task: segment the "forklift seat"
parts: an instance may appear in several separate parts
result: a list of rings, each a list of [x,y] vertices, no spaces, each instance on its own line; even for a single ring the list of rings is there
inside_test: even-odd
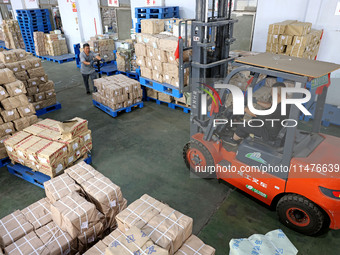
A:
[[[279,152],[283,151],[283,148],[286,135],[287,132],[287,128],[285,127],[283,127],[280,131],[276,139],[274,140],[265,140],[261,137],[255,136],[255,134],[253,139],[249,137],[246,139],[250,139],[257,143],[260,143],[269,145],[277,149],[275,150]]]

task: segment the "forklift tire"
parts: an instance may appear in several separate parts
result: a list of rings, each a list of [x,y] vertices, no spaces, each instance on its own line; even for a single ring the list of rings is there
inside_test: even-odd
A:
[[[316,234],[322,229],[325,218],[322,210],[316,204],[304,197],[300,195],[294,194],[286,195],[280,199],[277,205],[276,210],[280,220],[284,225],[302,234],[311,236]]]
[[[183,151],[183,157],[186,164],[186,165],[191,172],[192,173],[200,178],[216,178],[216,174],[214,173],[210,173],[209,171],[204,171],[200,172],[194,169],[194,165],[197,166],[201,166],[205,168],[203,169],[208,170],[205,167],[210,166],[215,166],[214,160],[211,154],[207,148],[200,142],[196,140],[192,140],[184,146]]]

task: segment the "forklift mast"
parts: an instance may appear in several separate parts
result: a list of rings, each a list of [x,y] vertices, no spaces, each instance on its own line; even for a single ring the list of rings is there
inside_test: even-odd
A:
[[[191,113],[191,118],[196,117],[202,120],[201,111],[201,99],[199,91],[202,83],[214,86],[214,81],[226,79],[228,71],[228,63],[234,59],[229,57],[230,46],[235,39],[232,37],[233,33],[233,25],[237,20],[231,20],[231,12],[232,0],[214,0],[210,1],[212,5],[210,9],[209,0],[196,0],[196,19],[180,22],[180,28],[184,26],[185,30],[184,38],[182,38],[181,29],[179,31],[179,55],[180,87],[182,93],[184,89],[183,85],[185,69],[190,68]],[[191,62],[183,63],[183,52],[192,50],[192,57]],[[192,122],[191,129],[191,136],[199,131],[199,126]],[[188,28],[191,21],[191,36],[188,36]],[[217,3],[218,9],[214,10]]]

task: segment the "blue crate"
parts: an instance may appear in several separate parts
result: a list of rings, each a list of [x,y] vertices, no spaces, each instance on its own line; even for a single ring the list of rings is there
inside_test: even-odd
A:
[[[94,105],[95,106],[108,114],[113,117],[117,117],[119,112],[124,112],[128,113],[132,111],[133,108],[142,108],[144,107],[144,103],[142,102],[137,103],[132,105],[128,107],[123,108],[116,110],[114,110],[94,100],[92,100]]]
[[[75,54],[73,54],[69,53],[71,54],[66,54],[58,56],[48,56],[50,55],[42,56],[36,56],[38,57],[45,60],[61,64],[64,63],[72,61],[76,60],[75,59]]]
[[[184,113],[190,113],[191,109],[182,105],[176,104],[169,102],[165,102],[154,98],[148,97],[147,96],[146,101],[154,101],[159,105],[163,104],[167,104],[169,108],[174,109],[178,108],[182,109]]]
[[[169,95],[174,97],[179,98],[183,97],[183,94],[179,92],[179,89],[169,84],[156,82],[156,81],[142,77],[141,76],[139,80],[141,85],[151,88],[158,91]]]
[[[61,104],[58,102],[57,104],[53,105],[47,107],[36,111],[36,115],[39,116],[58,110],[62,108]]]
[[[44,182],[48,181],[52,178],[51,177],[39,172],[36,172],[29,168],[20,164],[8,164],[7,167],[9,173],[27,181],[43,189],[44,189]],[[84,160],[87,164],[91,164],[92,162],[92,156],[89,154],[87,158]]]
[[[11,163],[11,161],[9,157],[5,157],[5,158],[0,159],[0,168],[5,166]]]

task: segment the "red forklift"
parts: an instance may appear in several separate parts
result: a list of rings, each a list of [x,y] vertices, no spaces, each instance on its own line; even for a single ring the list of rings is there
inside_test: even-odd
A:
[[[231,1],[218,0],[219,10],[210,11],[206,0],[197,0],[197,7],[196,19],[191,21],[191,45],[187,45],[187,33],[179,42],[180,71],[190,67],[190,89],[192,94],[191,115],[191,140],[184,146],[183,153],[184,161],[192,173],[202,178],[216,178],[227,182],[266,204],[275,207],[280,221],[289,228],[306,235],[317,235],[323,228],[340,229],[340,138],[319,133],[328,89],[330,85],[330,73],[340,68],[340,65],[323,62],[267,53],[236,59],[229,57],[230,44],[235,40],[232,36],[233,26],[236,21],[231,19]],[[275,141],[267,141],[255,136],[251,136],[245,139],[237,146],[231,146],[223,142],[222,135],[232,135],[235,129],[221,125],[214,125],[216,119],[233,119],[232,110],[224,104],[232,94],[226,89],[219,89],[217,84],[228,84],[233,76],[247,70],[252,76],[250,87],[255,88],[261,85],[260,77],[273,77],[281,81],[289,81],[294,83],[296,88],[307,88],[316,90],[316,108],[311,132],[300,130],[296,127],[283,127]],[[204,114],[206,87],[210,88],[210,94],[221,98],[218,111],[213,107],[219,100],[208,101],[207,105],[212,105],[210,116]],[[298,107],[292,105],[288,114],[290,120],[299,120],[301,113]],[[192,50],[192,60],[183,64],[182,55],[185,50]],[[280,170],[261,171],[263,165],[280,166]],[[226,169],[228,171],[197,171],[197,169]],[[295,92],[292,97],[297,99],[303,96]],[[242,169],[257,169],[257,171],[243,171]],[[183,22],[184,29],[187,31],[187,22]],[[228,66],[234,66],[233,70],[228,72]]]

